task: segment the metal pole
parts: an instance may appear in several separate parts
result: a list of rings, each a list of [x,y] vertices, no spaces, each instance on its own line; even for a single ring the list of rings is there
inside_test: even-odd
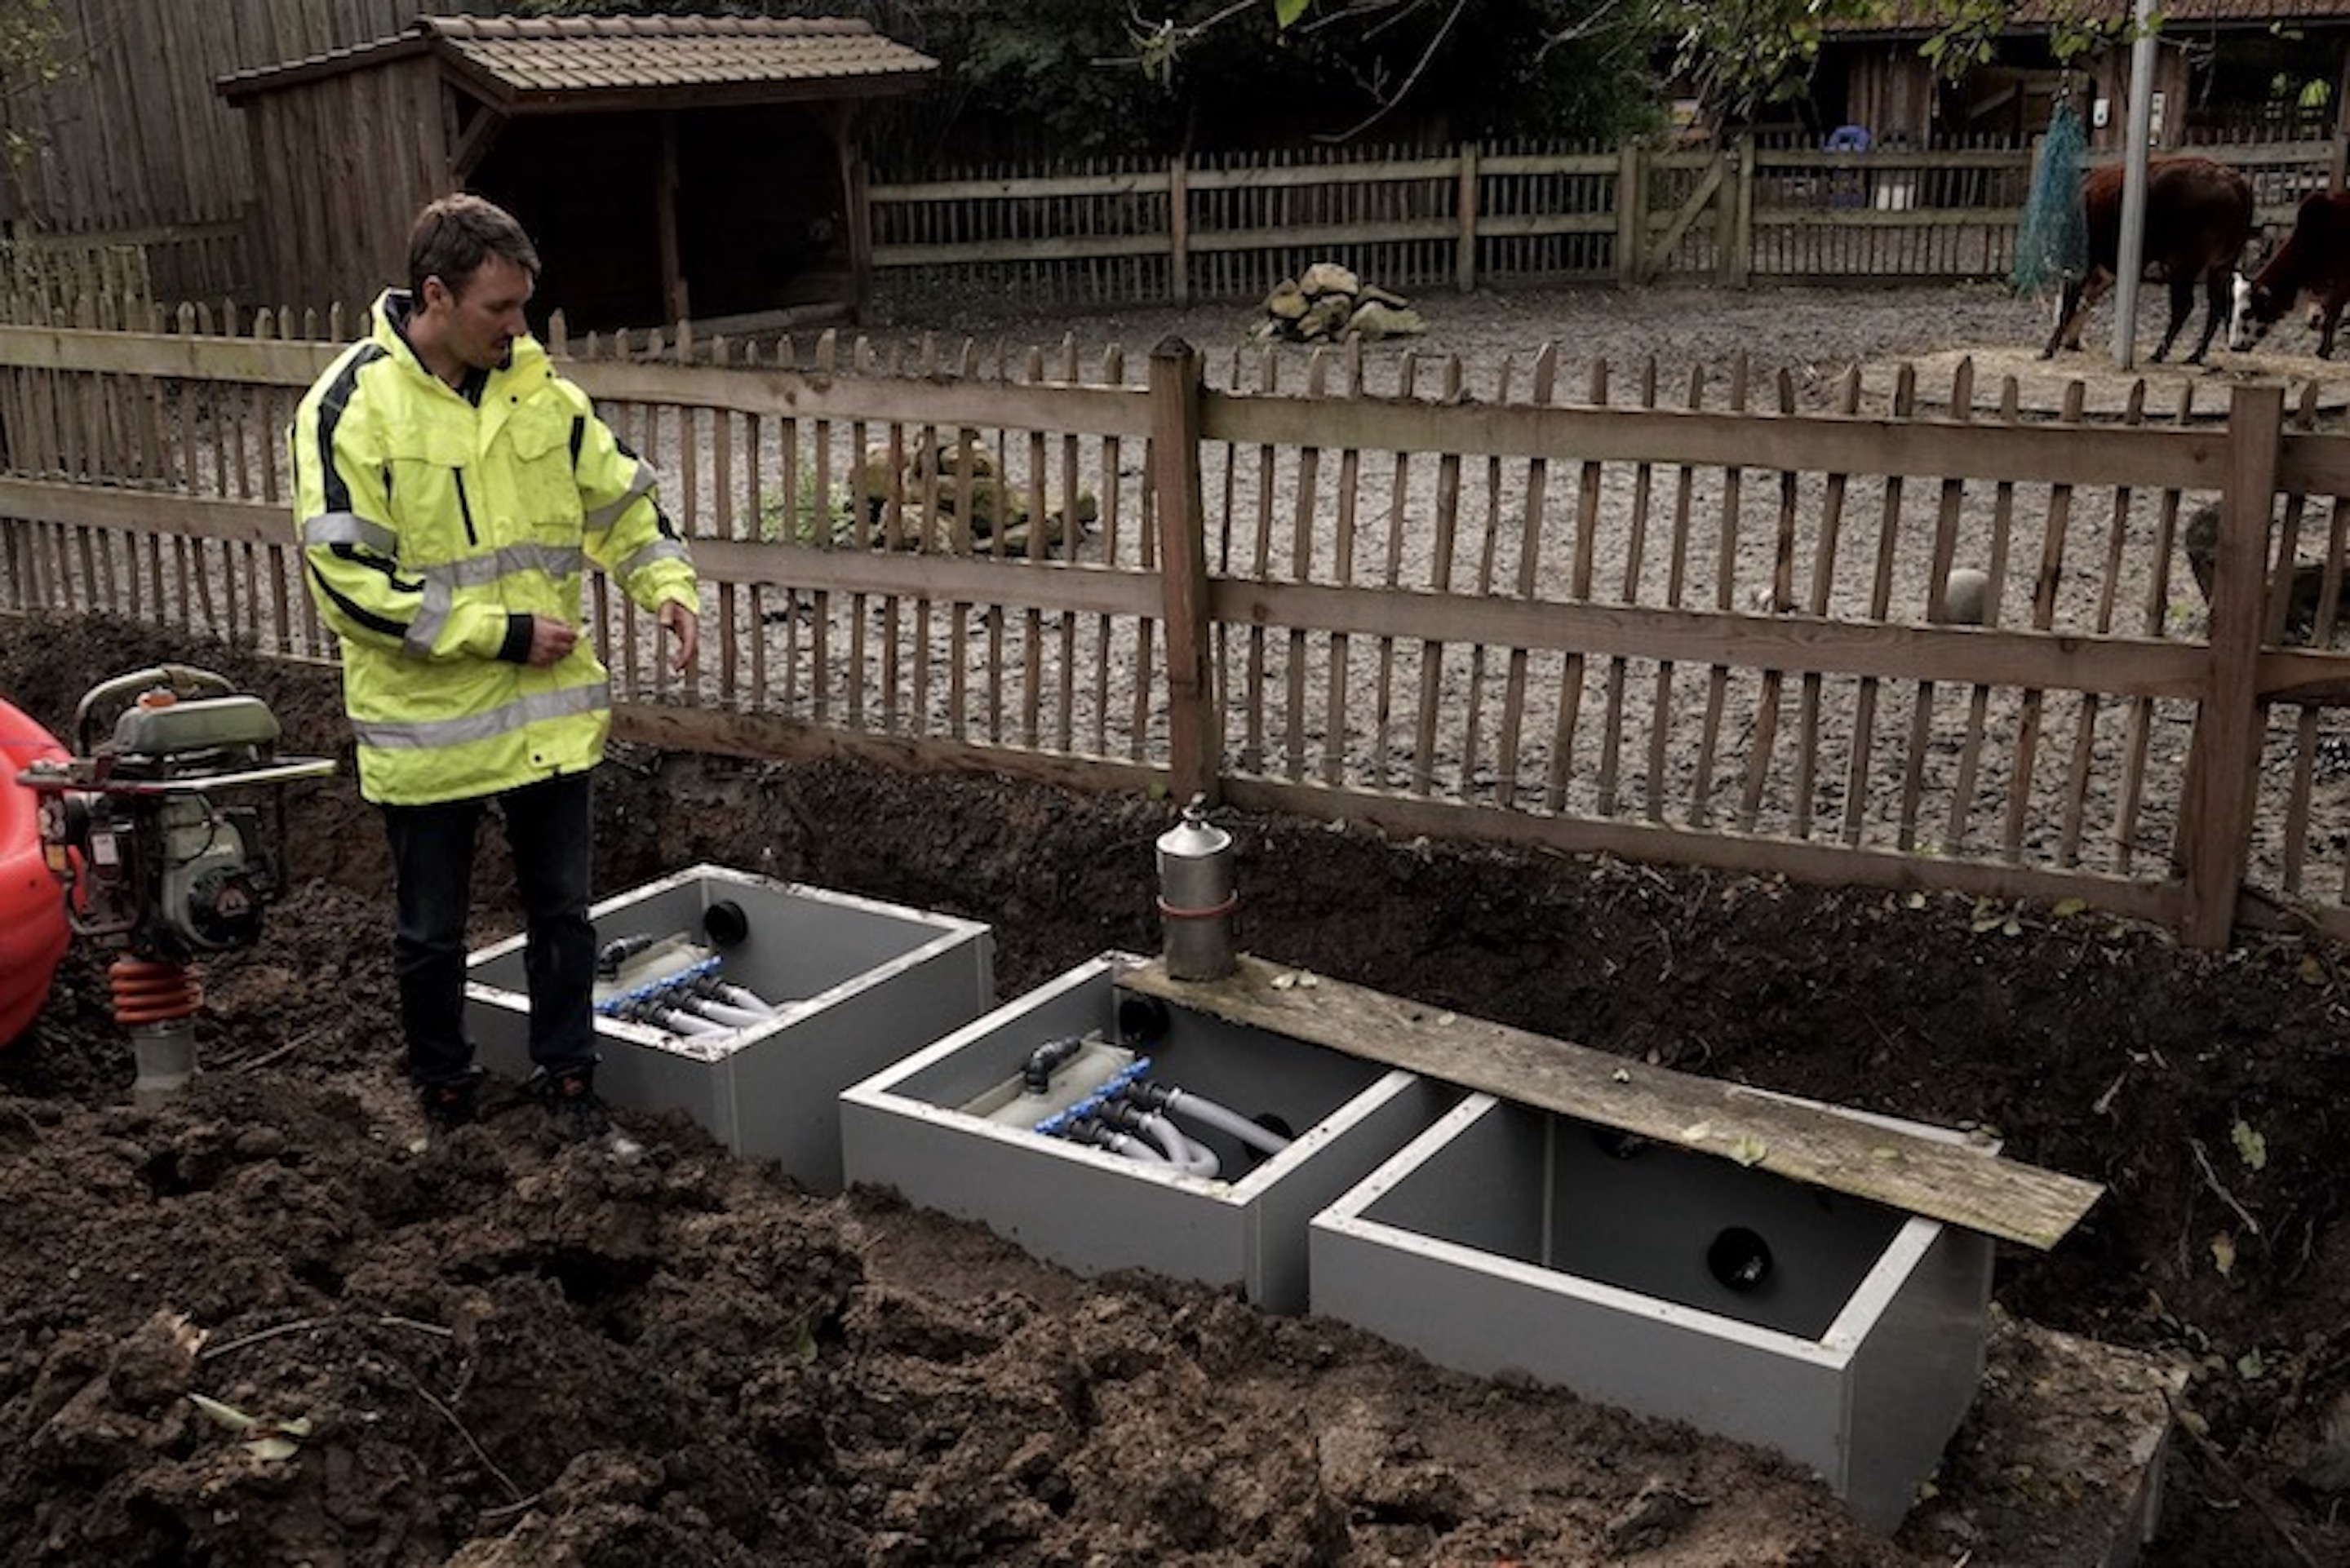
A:
[[[2129,76],[2123,195],[2118,234],[2113,351],[2116,367],[2126,370],[2134,368],[2138,286],[2142,275],[2153,83],[2158,55],[2155,21],[2156,0],[2135,0],[2135,27]]]

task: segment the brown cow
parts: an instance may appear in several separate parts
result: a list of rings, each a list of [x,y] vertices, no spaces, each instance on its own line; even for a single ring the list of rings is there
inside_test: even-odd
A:
[[[2320,310],[2318,358],[2330,357],[2339,322],[2350,296],[2350,194],[2321,192],[2303,200],[2290,235],[2252,279],[2231,338],[2232,348],[2249,348],[2306,293],[2316,295]]]
[[[2251,183],[2241,172],[2211,160],[2189,157],[2159,161],[2149,165],[2142,261],[2168,281],[2170,311],[2168,327],[2151,358],[2164,359],[2191,310],[2195,282],[2203,282],[2207,317],[2198,346],[2186,362],[2200,363],[2230,307],[2234,269],[2254,226],[2254,204]],[[2118,263],[2121,206],[2126,170],[2120,165],[2104,165],[2089,172],[2084,184],[2090,265],[2086,277],[2066,282],[2055,327],[2040,358],[2051,358],[2060,346],[2078,349],[2085,309],[2113,286]]]

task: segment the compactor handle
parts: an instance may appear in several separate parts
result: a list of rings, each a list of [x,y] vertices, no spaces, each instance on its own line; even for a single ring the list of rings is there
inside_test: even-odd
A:
[[[160,688],[170,691],[176,698],[233,694],[236,689],[224,677],[213,671],[184,665],[160,665],[119,675],[87,691],[76,711],[77,753],[86,757],[95,754],[99,737],[92,730],[102,704],[106,710],[104,722],[109,730],[118,712],[141,693]]]

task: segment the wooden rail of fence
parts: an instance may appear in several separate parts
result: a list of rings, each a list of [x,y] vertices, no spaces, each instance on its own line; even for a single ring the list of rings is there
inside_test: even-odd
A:
[[[1311,158],[1110,162],[879,182],[870,190],[879,288],[884,299],[912,306],[932,292],[985,287],[1042,304],[1125,304],[1258,297],[1316,260],[1336,259],[1391,290],[1470,289],[1499,282],[1914,283],[2006,278],[2031,179],[2033,153],[2028,147],[1833,151],[1741,142],[1720,148],[1523,148],[1463,144],[1448,153],[1345,151]],[[2197,150],[2241,167],[2252,181],[2262,223],[2282,232],[2304,194],[2328,187],[2334,147],[2323,140]]]
[[[1150,356],[830,338],[758,352],[723,342],[556,342],[630,443],[651,459],[704,575],[708,631],[699,669],[667,671],[646,625],[598,585],[590,613],[634,739],[775,757],[847,751],[922,766],[983,766],[1087,788],[1156,789],[1393,829],[1850,883],[2082,902],[2224,941],[2245,888],[2350,934],[2350,740],[2334,722],[2350,665],[2330,648],[2350,522],[2350,449],[2269,385],[2092,410],[2076,381],[2055,408],[2026,407],[2012,379],[1979,397],[1964,367],[1947,389],[1848,379],[1817,398],[1742,362],[1672,384],[1655,367],[1572,366],[1555,350],[1484,369],[1406,354],[1245,350],[1215,364],[1177,343]],[[296,400],[332,350],[259,318],[249,337],[0,325],[0,612],[117,612],[301,659],[331,658],[292,548],[283,437]],[[2184,519],[2204,504],[2223,508],[2209,604],[2188,573]],[[2311,626],[2288,618],[2305,540],[2326,590]],[[2272,561],[2261,525],[2282,499],[2283,526]],[[1980,607],[1956,597],[1959,567],[1979,573]]]

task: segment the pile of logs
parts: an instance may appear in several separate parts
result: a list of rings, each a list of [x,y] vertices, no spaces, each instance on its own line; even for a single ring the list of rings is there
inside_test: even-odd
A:
[[[1090,491],[1080,491],[1069,505],[1053,504],[1034,517],[1028,492],[1003,478],[995,458],[972,431],[965,430],[948,443],[927,434],[910,448],[899,448],[899,463],[887,441],[867,447],[854,484],[872,544],[929,552],[1018,555],[1048,554],[1064,548],[1098,517],[1098,502]],[[894,536],[886,523],[893,496],[897,506]]]
[[[1354,335],[1369,340],[1426,332],[1426,322],[1406,298],[1363,282],[1353,271],[1332,262],[1319,262],[1308,267],[1296,280],[1284,279],[1274,288],[1263,303],[1263,318],[1253,334],[1260,340],[1275,338],[1298,343],[1337,343]]]

